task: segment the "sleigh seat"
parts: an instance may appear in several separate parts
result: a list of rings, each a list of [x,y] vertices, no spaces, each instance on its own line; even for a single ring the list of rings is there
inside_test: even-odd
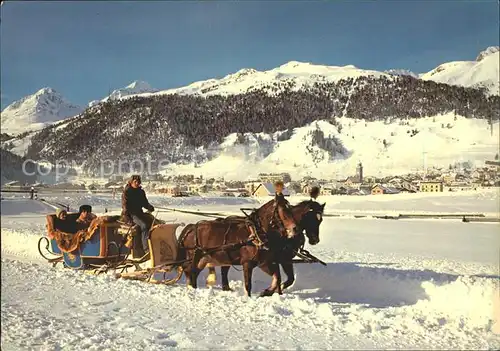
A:
[[[98,217],[93,220],[88,228],[79,230],[74,233],[66,233],[57,228],[56,215],[51,214],[46,216],[47,237],[50,243],[50,249],[52,254],[64,256],[66,265],[75,268],[80,268],[86,264],[102,264],[108,261],[122,260],[125,256],[129,254],[131,246],[126,244],[131,241],[137,230],[133,227],[119,223],[111,216]],[[75,222],[78,217],[78,213],[69,213],[66,220]]]

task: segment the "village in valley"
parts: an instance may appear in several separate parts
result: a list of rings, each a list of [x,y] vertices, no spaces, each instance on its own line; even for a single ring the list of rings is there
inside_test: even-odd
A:
[[[162,194],[173,197],[201,196],[228,197],[266,197],[275,195],[273,183],[279,180],[285,183],[284,195],[307,195],[312,186],[319,186],[321,195],[389,195],[401,193],[460,191],[471,190],[486,187],[500,187],[500,162],[495,156],[495,160],[486,160],[483,167],[472,168],[469,164],[458,164],[440,168],[434,167],[408,174],[379,177],[368,175],[360,161],[353,175],[343,179],[318,179],[308,176],[298,179],[292,179],[289,173],[260,173],[255,179],[242,181],[226,180],[222,177],[216,178],[210,178],[191,174],[167,176],[160,174],[143,174],[143,187],[150,193]],[[33,187],[36,191],[49,192],[53,191],[76,192],[110,193],[114,196],[120,193],[127,180],[128,175],[111,175],[106,181],[89,178],[75,178],[71,180],[66,177],[62,177],[61,181],[50,184],[42,182],[29,183],[18,181],[14,181],[4,184],[2,190],[27,190]]]

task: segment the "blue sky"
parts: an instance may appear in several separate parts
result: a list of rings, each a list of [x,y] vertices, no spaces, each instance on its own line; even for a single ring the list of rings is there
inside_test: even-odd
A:
[[[183,86],[195,81],[223,76],[243,68],[270,69],[292,60],[333,65],[352,64],[361,68],[381,70],[404,67],[418,73],[431,70],[441,63],[456,60],[473,60],[479,52],[489,46],[499,45],[499,21],[498,4],[494,1],[401,1],[254,1],[224,2],[145,1],[137,2],[99,1],[35,2],[7,1],[1,5],[1,78],[2,109],[11,102],[47,86],[54,88],[74,103],[85,105],[88,101],[105,97],[109,91],[126,85],[135,80],[144,80],[161,89]]]

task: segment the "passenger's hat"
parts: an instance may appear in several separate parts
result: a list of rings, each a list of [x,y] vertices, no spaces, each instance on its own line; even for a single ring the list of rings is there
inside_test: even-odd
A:
[[[66,213],[67,215],[67,211],[63,209],[58,208],[56,211],[56,217],[59,218],[62,213]]]
[[[86,212],[87,212],[91,213],[92,211],[92,207],[89,205],[81,205],[79,209],[79,213]]]

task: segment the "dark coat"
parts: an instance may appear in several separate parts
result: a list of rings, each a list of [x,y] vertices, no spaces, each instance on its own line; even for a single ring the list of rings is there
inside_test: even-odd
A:
[[[73,221],[67,218],[64,220],[62,220],[58,218],[56,218],[54,222],[54,228],[61,231],[65,233],[75,234],[79,229],[75,221]]]
[[[283,194],[281,193],[275,193],[274,204],[274,210],[276,211],[279,205],[280,206],[286,207],[290,208],[290,204]]]
[[[275,196],[275,206],[279,205],[277,204],[283,205],[287,205],[289,204],[285,197],[282,193],[276,193]]]
[[[143,207],[150,211],[154,211],[154,207],[148,202],[145,192],[142,188],[134,188],[127,184],[122,194],[122,216],[126,221],[132,222],[131,216],[134,215],[141,216],[143,213]]]

